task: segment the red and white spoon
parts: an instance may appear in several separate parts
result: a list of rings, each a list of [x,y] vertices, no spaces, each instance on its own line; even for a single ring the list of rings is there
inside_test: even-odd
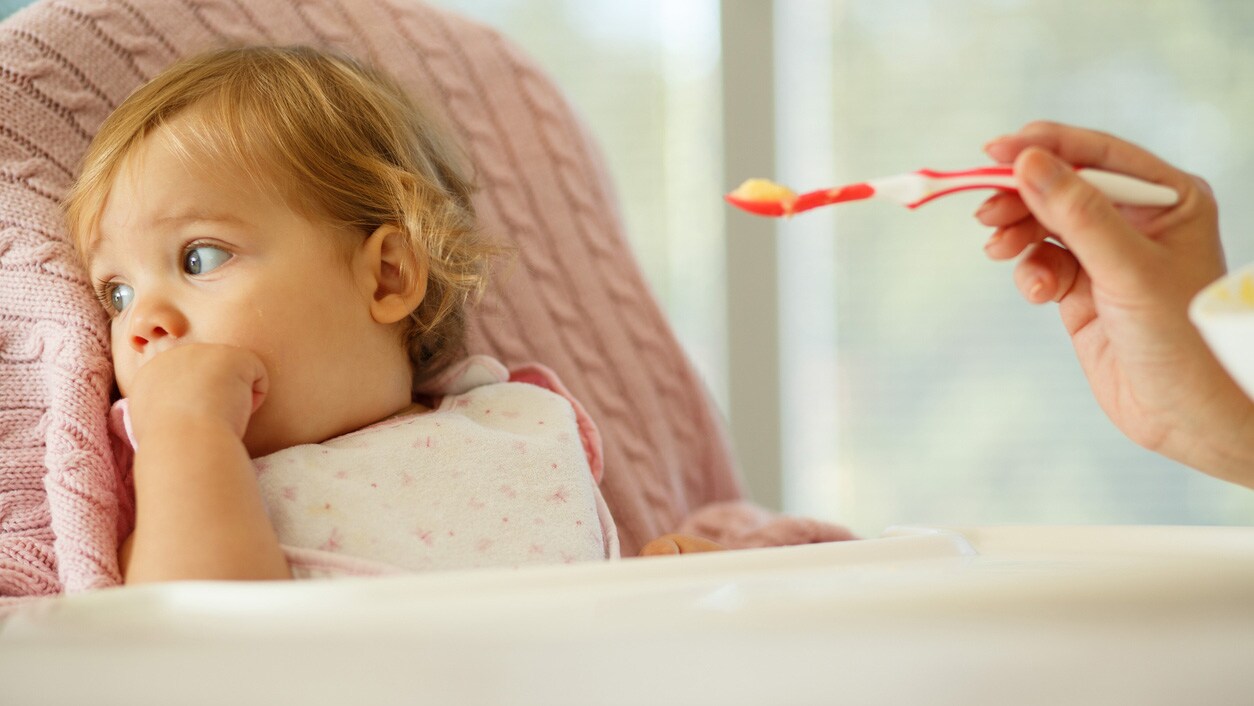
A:
[[[763,179],[750,179],[724,197],[729,203],[745,211],[766,217],[787,217],[823,206],[878,197],[890,199],[913,209],[936,198],[953,193],[975,189],[1018,190],[1012,168],[1007,165],[946,172],[922,169],[915,172],[832,188],[797,194],[787,188]],[[1179,196],[1173,189],[1122,174],[1089,168],[1077,168],[1076,173],[1118,204],[1138,206],[1170,206],[1177,203]]]

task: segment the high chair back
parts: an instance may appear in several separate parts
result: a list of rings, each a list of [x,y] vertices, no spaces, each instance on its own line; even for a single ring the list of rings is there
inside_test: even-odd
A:
[[[356,56],[383,69],[447,114],[475,164],[482,227],[516,248],[516,261],[502,271],[472,316],[470,351],[492,354],[510,366],[534,360],[552,367],[601,427],[606,471],[602,489],[617,523],[625,556],[656,535],[680,528],[697,510],[719,501],[738,501],[742,495],[721,422],[641,275],[623,231],[614,196],[597,148],[553,82],[497,31],[413,0],[43,0],[0,23],[0,408],[0,597],[109,586],[119,581],[116,557],[119,517],[132,510],[122,470],[114,465],[105,422],[112,386],[106,321],[68,241],[58,205],[93,134],[111,110],[135,88],[178,58],[222,45],[252,43],[311,44]],[[752,516],[709,515],[703,533],[714,534],[719,526],[760,526],[767,516],[746,505]]]

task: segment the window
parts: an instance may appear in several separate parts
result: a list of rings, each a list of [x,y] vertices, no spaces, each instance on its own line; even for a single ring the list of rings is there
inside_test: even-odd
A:
[[[797,512],[839,519],[868,534],[892,523],[1250,523],[1254,518],[1252,494],[1179,466],[1133,445],[1104,417],[1088,389],[1053,307],[1024,304],[1011,282],[1011,264],[987,261],[981,250],[988,233],[970,218],[983,196],[966,193],[910,211],[879,202],[853,204],[780,225],[783,302],[818,301],[822,307],[784,307],[784,346],[787,506]],[[988,163],[979,148],[987,140],[1037,117],[1088,125],[1124,136],[1209,179],[1218,196],[1230,265],[1254,260],[1254,239],[1242,236],[1254,223],[1254,207],[1242,192],[1254,185],[1254,57],[1247,40],[1254,10],[1242,3],[1141,0],[1031,2],[1027,0],[899,0],[894,2],[793,0],[775,3],[781,178],[803,189],[926,168],[951,169]]]
[[[742,215],[727,211],[718,197],[745,177],[767,176],[803,190],[930,167],[944,170],[986,164],[982,143],[1038,117],[1100,128],[1129,138],[1209,180],[1219,197],[1230,265],[1254,260],[1254,240],[1240,235],[1254,225],[1254,202],[1242,193],[1254,185],[1254,53],[1246,39],[1254,25],[1254,6],[1217,0],[1184,4],[1166,0],[1054,0],[790,0],[774,3],[774,136],[775,164],[760,164],[754,173],[725,174],[719,134],[724,124],[720,91],[719,4],[709,0],[610,2],[603,0],[444,0],[441,4],[475,15],[520,43],[553,74],[601,141],[618,184],[629,236],[681,339],[725,409],[737,372],[728,368],[725,284],[752,281],[753,271],[724,271],[724,235]],[[811,213],[777,225],[779,322],[763,322],[762,336],[780,330],[782,500],[786,511],[840,521],[869,536],[900,523],[1249,523],[1254,520],[1252,495],[1137,448],[1112,426],[1092,399],[1053,306],[1030,307],[1013,288],[1010,264],[987,261],[981,247],[989,234],[970,217],[983,197],[964,193],[912,211],[874,200]],[[763,3],[723,2],[722,13],[760,12]],[[749,50],[742,41],[722,52]]]

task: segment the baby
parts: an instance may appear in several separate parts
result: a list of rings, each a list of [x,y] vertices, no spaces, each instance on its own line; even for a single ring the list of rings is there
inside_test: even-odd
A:
[[[219,51],[177,63],[131,95],[101,126],[66,202],[68,226],[111,322],[111,346],[120,400],[113,415],[125,437],[135,495],[134,526],[125,518],[119,559],[126,582],[186,579],[266,579],[610,559],[618,554],[616,530],[599,492],[600,446],[595,427],[550,371],[537,365],[510,373],[489,357],[460,360],[466,327],[465,304],[483,290],[488,262],[499,249],[476,231],[470,184],[454,142],[389,80],[347,59],[306,48],[255,47]]]

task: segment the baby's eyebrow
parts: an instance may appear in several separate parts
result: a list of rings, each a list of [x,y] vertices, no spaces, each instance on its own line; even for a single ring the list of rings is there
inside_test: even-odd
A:
[[[90,265],[96,262],[99,256],[103,246],[108,238],[102,233],[98,233],[95,237],[90,239],[86,246],[84,253],[84,259],[87,264]]]
[[[244,219],[229,213],[218,213],[198,211],[193,211],[163,216],[153,220],[153,225],[168,228],[177,228],[200,223],[218,223],[239,226],[248,225]],[[86,252],[87,263],[94,262],[102,248],[110,238],[101,230],[97,236],[87,245]]]
[[[223,223],[231,225],[246,225],[245,221],[237,216],[227,213],[220,213],[196,211],[167,215],[154,220],[154,225],[173,227],[203,222],[214,223]]]

